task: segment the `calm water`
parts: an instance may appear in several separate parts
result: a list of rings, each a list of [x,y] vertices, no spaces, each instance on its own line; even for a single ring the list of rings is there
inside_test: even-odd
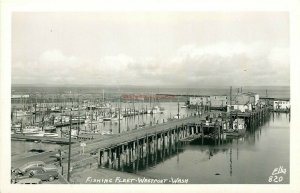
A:
[[[243,138],[238,139],[228,140],[219,146],[212,141],[206,140],[202,146],[200,140],[188,145],[182,146],[178,154],[173,155],[156,165],[138,172],[139,174],[150,177],[161,178],[180,178],[189,179],[189,183],[198,183],[202,184],[211,183],[253,183],[257,184],[264,183],[268,183],[268,180],[274,169],[281,166],[288,171],[286,174],[277,175],[283,177],[282,183],[289,183],[289,117],[285,114],[275,114],[273,118],[272,114],[270,120],[263,124],[253,133],[247,135]]]

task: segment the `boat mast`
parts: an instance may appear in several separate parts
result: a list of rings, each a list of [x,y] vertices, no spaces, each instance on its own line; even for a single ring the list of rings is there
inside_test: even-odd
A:
[[[78,127],[77,134],[79,137],[80,127],[80,123],[81,125],[80,118],[80,108],[79,95],[78,96],[78,121],[77,119],[78,123]]]
[[[230,113],[230,109],[232,104],[232,86],[230,86],[230,100],[229,102],[230,106],[229,111]]]
[[[104,89],[102,89],[102,98],[104,104]]]
[[[119,95],[119,106],[118,104],[119,108],[119,109],[118,113],[119,111],[118,116],[118,125],[119,133],[121,133],[120,124],[120,114],[121,114],[120,110],[121,112],[120,108],[121,104],[120,99],[121,98]]]

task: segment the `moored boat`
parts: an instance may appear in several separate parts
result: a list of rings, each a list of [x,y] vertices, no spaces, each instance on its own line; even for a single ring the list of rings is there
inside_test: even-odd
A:
[[[238,119],[240,118],[236,119],[233,121],[233,130],[234,130],[240,134],[244,134],[246,130],[246,125],[244,119]]]

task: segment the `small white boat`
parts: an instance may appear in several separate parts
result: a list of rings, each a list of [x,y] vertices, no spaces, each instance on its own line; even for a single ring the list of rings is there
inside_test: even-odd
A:
[[[58,134],[56,133],[44,133],[44,137],[51,137],[58,138]]]
[[[53,106],[53,108],[52,106],[50,110],[53,111],[60,111],[61,110],[59,106]]]
[[[21,128],[21,124],[19,123],[15,123],[17,124],[12,124],[11,127],[13,129],[20,129]]]
[[[86,119],[85,122],[87,124],[98,124],[103,122],[103,119],[94,120]]]
[[[176,119],[180,119],[181,117],[181,116],[177,114],[178,115],[176,115],[172,118]]]
[[[14,110],[13,115],[18,117],[25,116],[30,116],[32,113],[28,111],[18,110],[16,111],[15,112]]]
[[[71,110],[74,111],[78,111],[80,109],[77,107],[72,107]]]
[[[26,126],[26,127],[22,129],[22,134],[28,135],[32,135],[39,134],[42,130],[42,128],[37,126]]]
[[[148,114],[160,114],[164,113],[164,109],[163,108],[158,106],[154,106],[152,109],[147,111]]]
[[[103,121],[111,121],[112,118],[110,117],[103,117]]]
[[[120,117],[118,115],[114,115],[111,117],[111,121],[119,121],[119,119],[122,120],[123,118],[123,117],[121,114]]]
[[[101,134],[103,135],[112,134],[112,132],[110,131],[102,131]]]

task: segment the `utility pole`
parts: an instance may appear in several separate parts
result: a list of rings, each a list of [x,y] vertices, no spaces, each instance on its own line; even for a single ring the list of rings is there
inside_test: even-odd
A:
[[[230,86],[230,90],[229,103],[229,114],[231,112],[232,100],[232,86]]]
[[[198,112],[198,116],[200,119],[200,106],[197,102]]]
[[[69,152],[68,159],[68,170],[67,177],[67,181],[70,182],[70,168],[71,154],[71,138],[72,124],[72,114],[70,114],[70,121],[69,119],[70,123],[69,138],[69,150],[68,154]]]
[[[35,102],[34,107],[34,115],[35,113],[34,118],[34,125],[36,122],[36,117],[37,111],[36,110],[37,104]]]
[[[119,108],[119,112],[118,123],[119,135],[121,133],[120,124],[120,118],[121,110],[120,105],[121,107],[120,96],[119,98],[119,106],[118,104]]]
[[[77,131],[77,136],[79,136],[81,122],[80,119],[80,105],[79,94],[78,96],[78,106],[77,104],[78,110],[78,118]]]
[[[178,102],[178,115],[177,113],[178,116],[178,120],[179,118],[179,99]]]
[[[104,89],[102,89],[102,98],[104,104]]]

